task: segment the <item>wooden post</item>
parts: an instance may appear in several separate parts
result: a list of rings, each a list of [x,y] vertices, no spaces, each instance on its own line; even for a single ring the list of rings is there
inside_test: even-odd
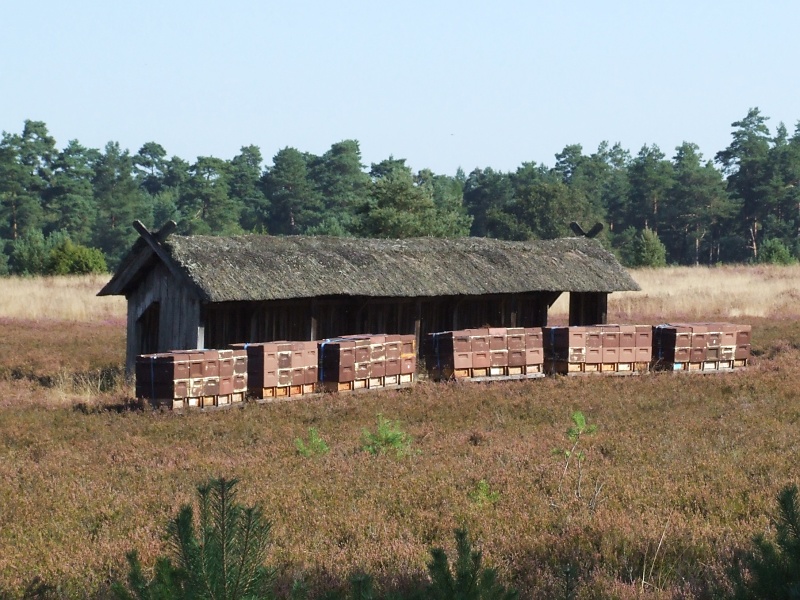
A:
[[[309,340],[313,341],[317,340],[318,330],[318,307],[316,298],[311,300],[311,312],[310,327]]]
[[[418,356],[421,351],[421,338],[422,330],[421,326],[422,314],[422,301],[418,298],[415,303],[415,311],[416,311],[414,324],[415,332],[416,348]]]

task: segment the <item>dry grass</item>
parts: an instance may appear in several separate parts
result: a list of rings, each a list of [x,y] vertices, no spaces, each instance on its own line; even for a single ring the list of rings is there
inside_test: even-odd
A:
[[[193,500],[195,485],[211,476],[239,476],[244,503],[260,502],[274,523],[273,561],[285,580],[303,571],[315,591],[334,585],[358,569],[376,574],[383,585],[399,585],[422,574],[431,544],[453,549],[452,529],[466,525],[494,567],[527,598],[556,598],[564,566],[571,562],[579,576],[582,598],[711,598],[734,551],[747,544],[754,533],[768,531],[776,493],[786,483],[799,483],[796,465],[800,411],[800,322],[794,319],[753,318],[756,365],[746,372],[713,376],[665,374],[626,378],[556,378],[539,381],[488,385],[420,385],[408,391],[332,396],[224,411],[182,415],[120,410],[131,390],[123,385],[106,390],[99,384],[103,372],[123,363],[125,322],[118,317],[99,322],[0,318],[0,588],[17,592],[36,575],[77,596],[99,590],[122,571],[125,551],[137,547],[146,565],[164,550],[163,527],[181,504]],[[581,499],[576,497],[577,472],[570,468],[561,493],[558,489],[563,463],[551,451],[564,445],[571,412],[581,410],[600,430],[586,440]],[[359,449],[363,428],[374,430],[378,413],[399,422],[413,438],[412,454],[402,459],[369,456]],[[309,459],[297,455],[293,439],[306,436],[314,426],[330,446],[330,454]],[[655,322],[678,317],[683,308],[644,303],[633,310],[637,322]],[[741,276],[761,278],[755,287],[798,277],[795,269],[768,269]],[[473,491],[482,479],[500,496],[496,503],[475,503]],[[718,318],[726,308],[714,305],[697,318]],[[708,277],[728,273],[717,281],[733,281],[735,273],[714,269]],[[646,283],[644,271],[634,275],[649,291],[658,285]],[[598,485],[603,485],[593,508],[590,502]]]
[[[659,269],[635,269],[630,272],[642,288],[642,292],[621,292],[612,294],[609,299],[609,319],[621,322],[639,321],[648,316],[677,319],[764,317],[775,318],[800,315],[800,266],[758,266],[674,267]],[[44,319],[79,321],[125,321],[125,300],[118,297],[97,297],[96,293],[108,280],[108,276],[93,275],[80,277],[17,278],[13,277],[0,279],[0,317],[35,320]],[[551,313],[557,320],[568,313],[568,294],[564,294],[551,309]]]
[[[586,594],[635,598],[642,587],[658,587],[666,599],[684,590],[691,597],[707,597],[735,549],[766,528],[777,489],[796,478],[799,373],[797,350],[786,350],[750,372],[720,376],[661,375],[629,378],[549,379],[544,381],[490,385],[420,385],[413,391],[335,396],[210,413],[172,414],[51,409],[21,405],[3,412],[0,452],[0,585],[17,589],[36,574],[72,589],[98,589],[111,574],[119,573],[125,550],[138,547],[147,565],[163,551],[163,526],[182,503],[192,500],[194,485],[210,476],[239,476],[245,502],[261,502],[274,523],[273,561],[285,576],[309,571],[312,586],[328,586],[363,568],[387,584],[402,582],[423,572],[430,544],[452,548],[452,529],[465,525],[480,542],[487,560],[530,598],[553,598],[562,567],[575,562]],[[562,493],[557,490],[563,464],[551,451],[566,444],[564,434],[573,410],[581,410],[600,430],[586,440],[582,498],[576,498],[576,471],[569,470]],[[369,456],[358,448],[362,428],[374,429],[378,412],[400,422],[413,439],[413,454],[401,459]],[[309,459],[298,456],[292,441],[314,426],[331,446],[331,454]],[[482,479],[501,495],[495,504],[477,504],[470,496]],[[596,484],[603,484],[595,510],[589,506]],[[665,539],[651,572],[651,561],[665,526]],[[26,385],[23,394],[36,394],[36,386]]]
[[[630,272],[643,291],[614,293],[609,298],[608,314],[611,321],[620,322],[652,321],[646,317],[656,316],[656,320],[737,319],[748,317],[781,318],[800,315],[800,266],[763,266],[678,267],[660,269],[635,269]],[[568,313],[568,295],[565,294],[553,307],[551,314],[562,317]]]
[[[98,322],[109,321],[117,321],[125,317],[125,299],[121,297],[97,297],[96,294],[109,279],[109,275],[88,275],[82,276],[32,277],[10,277],[0,278],[0,318],[6,318],[32,320],[57,320]]]

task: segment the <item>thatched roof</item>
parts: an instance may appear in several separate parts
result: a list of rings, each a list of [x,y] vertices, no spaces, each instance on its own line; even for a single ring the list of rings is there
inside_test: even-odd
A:
[[[396,240],[292,236],[282,237],[255,235],[224,237],[170,235],[161,245],[160,257],[172,262],[170,271],[179,271],[194,285],[203,300],[212,302],[286,299],[325,296],[418,297],[456,295],[475,295],[545,291],[603,292],[639,290],[638,286],[612,255],[594,239],[572,238],[526,242],[511,242],[482,238],[443,239],[427,238]],[[134,279],[132,273],[119,278],[123,267],[100,294],[123,294]]]

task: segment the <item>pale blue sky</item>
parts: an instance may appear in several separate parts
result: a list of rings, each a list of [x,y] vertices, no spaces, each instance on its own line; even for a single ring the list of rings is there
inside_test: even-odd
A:
[[[758,105],[772,129],[782,120],[792,132],[799,118],[800,1],[598,1],[548,2],[443,0],[392,2],[346,0],[332,1],[103,1],[6,0],[0,14],[0,130],[20,133],[25,119],[44,120],[62,148],[71,138],[100,149],[111,139],[134,152],[146,141],[160,142],[169,152],[192,162],[199,154],[231,159],[243,145],[258,144],[268,164],[276,151],[289,145],[319,155],[340,139],[359,139],[365,164],[395,155],[416,170],[427,167],[445,175],[482,166],[511,171],[527,160],[554,165],[554,155],[570,143],[581,143],[588,154],[603,140],[618,141],[635,154],[643,144],[657,143],[669,157],[683,140],[697,143],[708,159],[730,142],[730,124]]]

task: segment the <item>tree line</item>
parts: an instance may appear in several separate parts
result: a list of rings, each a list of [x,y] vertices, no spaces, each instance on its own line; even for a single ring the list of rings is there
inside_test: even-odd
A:
[[[618,144],[603,143],[591,154],[575,143],[556,154],[554,166],[525,161],[512,173],[482,167],[450,176],[423,169],[415,172],[403,159],[390,158],[364,166],[358,140],[337,141],[321,156],[287,147],[278,151],[267,166],[257,145],[244,146],[230,161],[206,155],[191,162],[169,154],[158,142],[147,142],[134,154],[111,141],[102,150],[85,147],[75,139],[59,150],[44,122],[26,120],[21,133],[3,132],[0,152],[0,273],[83,272],[115,267],[137,236],[130,223],[136,218],[153,228],[173,218],[182,234],[227,235],[252,232],[276,235],[322,235],[400,238],[422,236],[452,237],[483,236],[511,240],[546,239],[571,235],[569,222],[606,225],[598,238],[627,265],[708,264],[754,261],[788,263],[800,257],[800,123],[791,136],[782,122],[772,132],[758,108],[751,108],[743,119],[732,124],[731,143],[711,159],[704,158],[696,144],[684,142],[669,157],[657,145],[644,145],[635,155]]]

